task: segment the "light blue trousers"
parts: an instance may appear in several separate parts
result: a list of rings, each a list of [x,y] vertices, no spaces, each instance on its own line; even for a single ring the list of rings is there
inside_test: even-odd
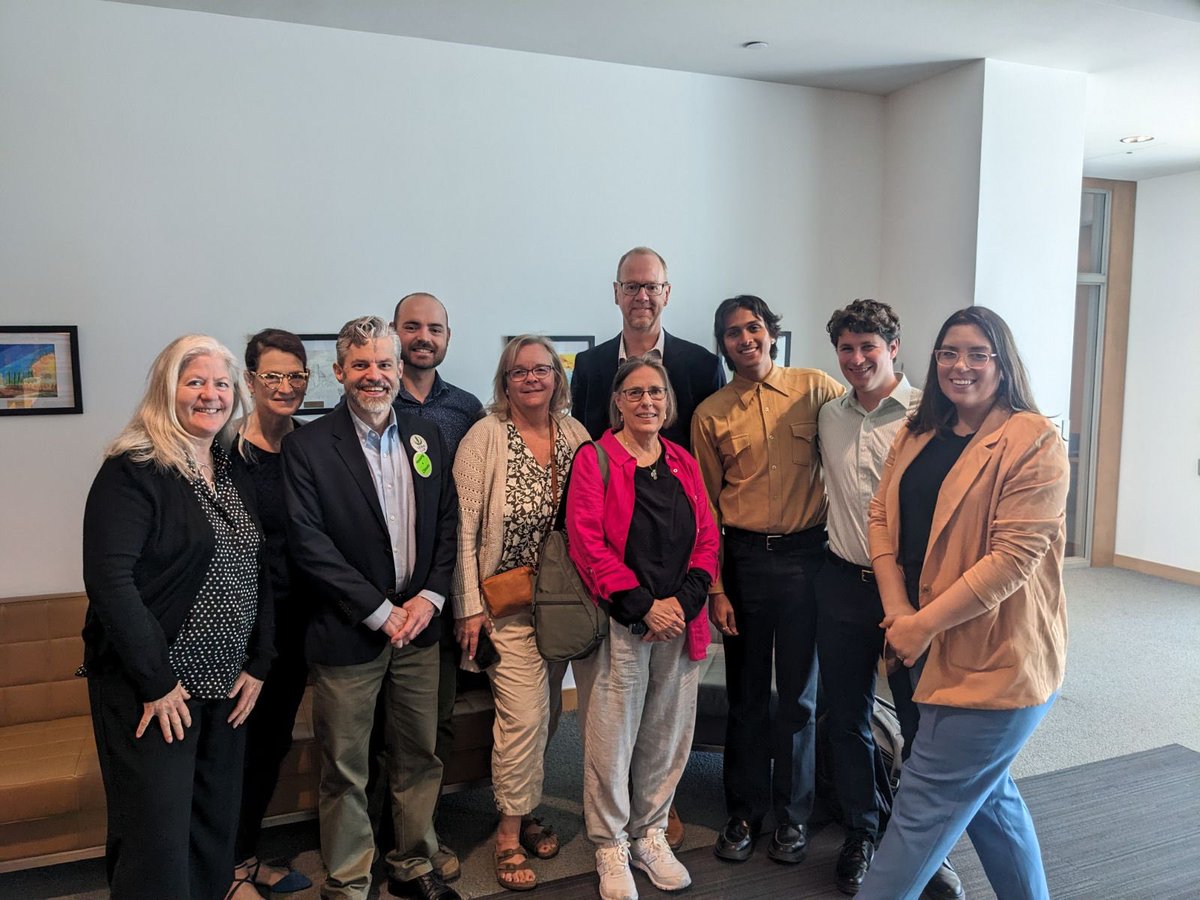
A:
[[[1014,759],[1058,696],[1056,691],[1043,705],[1012,710],[982,710],[920,704],[920,723],[909,760],[905,763],[890,823],[859,893],[858,900],[915,900],[965,830],[969,836],[996,895],[1005,900],[1048,900],[1049,896],[1041,854],[1032,819],[1009,772]]]

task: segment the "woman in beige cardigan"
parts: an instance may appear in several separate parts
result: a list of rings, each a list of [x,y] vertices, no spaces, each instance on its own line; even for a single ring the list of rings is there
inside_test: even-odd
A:
[[[914,692],[920,718],[912,751],[904,767],[892,818],[858,895],[860,900],[916,898],[965,829],[999,898],[1049,898],[1034,824],[1009,771],[1011,763],[1057,697],[1065,670],[1066,616],[1062,579],[1068,463],[1063,442],[1054,424],[1037,412],[1010,330],[1000,317],[985,307],[971,307],[951,315],[938,334],[920,407],[893,446],[869,513],[872,562],[884,607],[887,643],[918,678]]]
[[[496,877],[501,886],[513,890],[531,890],[537,882],[528,857],[549,858],[559,851],[556,835],[531,815],[541,801],[544,751],[561,709],[561,685],[567,664],[547,665],[537,650],[529,606],[509,615],[493,616],[487,607],[481,584],[490,576],[526,565],[535,566],[542,536],[550,529],[576,447],[589,437],[581,424],[564,413],[570,402],[565,370],[553,345],[545,337],[526,335],[512,339],[500,355],[489,414],[474,425],[459,445],[453,469],[460,501],[459,555],[452,592],[457,636],[467,658],[474,661],[482,632],[490,635],[500,661],[488,667],[496,708],[492,772],[495,800],[501,816],[496,836]]]

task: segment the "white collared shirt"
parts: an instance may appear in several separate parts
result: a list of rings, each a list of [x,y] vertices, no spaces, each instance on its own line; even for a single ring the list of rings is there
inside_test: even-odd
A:
[[[911,385],[903,374],[896,387],[870,413],[863,408],[853,391],[825,404],[819,412],[818,438],[829,505],[827,523],[830,550],[843,559],[865,568],[871,568],[867,531],[869,504],[878,486],[885,461],[895,438],[909,416],[919,405],[922,392]]]
[[[661,363],[663,359],[665,340],[665,329],[660,327],[657,341],[654,347],[644,355],[647,356],[657,353],[657,358]],[[619,347],[618,365],[624,363],[628,357],[624,337],[622,331]]]

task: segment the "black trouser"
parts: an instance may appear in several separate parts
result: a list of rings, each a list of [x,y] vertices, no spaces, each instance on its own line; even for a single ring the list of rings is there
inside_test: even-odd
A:
[[[879,625],[884,616],[878,591],[872,572],[830,555],[816,579],[818,611],[818,656],[828,725],[834,784],[848,830],[866,832],[874,842],[878,842],[880,817],[876,804],[874,755],[875,743],[870,724],[875,698],[876,673],[885,635]],[[916,712],[908,668],[889,676],[889,682],[905,738],[905,757],[916,728]],[[913,730],[911,734],[905,730],[906,719]]]
[[[143,708],[130,683],[120,673],[92,671],[88,679],[93,725],[107,801],[106,865],[113,900],[168,897],[183,900],[221,900],[232,882],[231,866],[241,783],[245,728],[235,729],[226,721],[236,702],[230,699],[186,702],[193,720],[183,739],[167,744],[156,720],[139,740],[134,736]]]
[[[769,810],[775,813],[776,824],[805,824],[811,814],[815,793],[816,608],[813,581],[822,564],[825,529],[821,526],[791,535],[771,537],[725,528],[723,582],[735,614],[738,637],[725,637],[726,676],[729,707],[724,760],[724,788],[728,815],[758,824]],[[770,705],[772,661],[779,704],[773,714]]]
[[[302,639],[293,646],[281,647],[262,688],[255,707],[245,724],[246,742],[242,796],[233,863],[239,863],[256,855],[263,818],[278,782],[281,765],[291,746],[295,720],[306,686],[308,671]]]

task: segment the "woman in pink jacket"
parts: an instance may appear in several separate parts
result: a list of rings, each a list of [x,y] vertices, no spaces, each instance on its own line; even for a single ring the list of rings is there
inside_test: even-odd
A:
[[[591,657],[574,663],[584,738],[584,815],[589,838],[594,842],[602,900],[634,900],[638,896],[630,865],[645,871],[656,888],[672,892],[690,885],[690,875],[673,854],[664,835],[669,807],[688,757],[694,724],[699,660],[704,658],[710,634],[703,611],[709,585],[716,574],[718,537],[697,463],[684,449],[658,435],[675,417],[675,400],[665,370],[658,360],[636,357],[623,363],[616,374],[610,407],[612,426],[597,442],[607,459],[607,480],[602,476],[596,447],[586,444],[577,454],[567,498],[567,527],[571,557],[594,597],[611,615],[610,636]]]

